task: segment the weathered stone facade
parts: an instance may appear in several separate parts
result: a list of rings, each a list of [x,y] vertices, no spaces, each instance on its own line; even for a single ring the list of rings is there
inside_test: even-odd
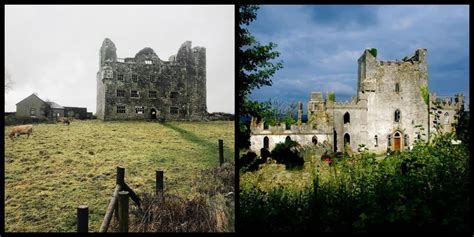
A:
[[[404,150],[410,147],[416,139],[428,140],[429,134],[435,132],[435,117],[428,112],[437,106],[437,113],[441,115],[438,122],[443,125],[442,131],[447,132],[453,130],[453,124],[457,122],[456,115],[464,104],[463,94],[455,95],[454,102],[452,98],[443,100],[440,104],[434,102],[438,100],[435,95],[428,95],[428,74],[426,60],[426,49],[418,49],[412,57],[399,61],[380,61],[366,49],[358,61],[358,86],[357,95],[347,102],[335,102],[327,93],[327,98],[323,99],[321,92],[313,92],[307,105],[308,123],[300,125],[293,125],[290,130],[285,130],[283,125],[279,130],[274,128],[263,129],[263,121],[259,125],[252,119],[251,132],[251,149],[258,152],[264,145],[264,138],[269,140],[268,146],[271,151],[276,143],[285,141],[281,139],[282,134],[305,145],[312,144],[310,137],[317,136],[318,141],[328,141],[333,147],[334,151],[344,151],[346,142],[352,151],[357,151],[361,144],[373,152],[385,152],[389,150]]]
[[[117,58],[116,47],[110,39],[105,39],[100,50],[100,67],[97,76],[97,118],[105,120],[150,119],[173,120],[201,120],[207,118],[206,89],[206,50],[202,47],[191,47],[191,41],[184,42],[176,54],[170,57],[168,61],[162,61],[151,48],[145,48],[140,51],[132,58]]]

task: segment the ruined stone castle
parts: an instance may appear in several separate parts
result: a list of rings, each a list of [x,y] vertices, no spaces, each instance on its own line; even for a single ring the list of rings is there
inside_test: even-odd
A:
[[[287,139],[295,140],[302,145],[317,145],[323,143],[331,146],[334,151],[357,151],[361,144],[371,151],[379,153],[383,152],[409,149],[413,144],[415,140],[427,140],[429,136],[437,131],[444,132],[452,131],[457,120],[456,115],[463,106],[464,98],[462,94],[457,95],[453,98],[440,99],[434,94],[428,94],[428,75],[426,59],[427,49],[417,49],[413,57],[406,57],[402,60],[390,61],[384,61],[377,59],[372,50],[366,50],[358,60],[358,85],[357,94],[349,102],[336,102],[332,93],[327,93],[325,100],[320,92],[313,92],[307,106],[308,123],[301,123],[302,104],[298,104],[298,123],[288,128],[285,124],[278,126],[266,126],[264,121],[259,122],[254,117],[251,122],[251,150],[258,152],[264,147],[271,151],[277,143],[283,142]]]
[[[191,42],[187,41],[181,45],[177,54],[170,57],[168,61],[162,61],[152,49],[147,47],[139,51],[134,57],[122,58],[117,57],[115,44],[107,38],[103,41],[100,51],[100,59],[99,70],[97,74],[97,118],[104,120],[150,119],[171,120],[201,120],[207,117],[206,92],[206,50],[202,47],[191,47]]]

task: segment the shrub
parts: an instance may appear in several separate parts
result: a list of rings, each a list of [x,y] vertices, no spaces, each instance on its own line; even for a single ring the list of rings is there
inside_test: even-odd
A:
[[[289,140],[288,140],[283,143],[280,143],[276,144],[275,148],[271,151],[271,157],[276,160],[276,162],[281,164],[285,164],[286,168],[296,168],[300,167],[304,165],[304,160],[299,154],[300,145],[295,141]]]
[[[243,231],[255,230],[262,231],[355,231],[359,232],[376,231],[470,231],[470,177],[468,144],[452,145],[453,134],[437,135],[429,144],[418,142],[410,152],[396,153],[379,161],[374,160],[376,155],[364,152],[351,158],[332,163],[331,167],[318,165],[311,169],[313,184],[297,190],[290,185],[276,185],[263,191],[257,184],[252,185],[247,183],[241,187],[240,202],[240,222]],[[284,147],[291,147],[290,144],[280,145],[283,154]]]

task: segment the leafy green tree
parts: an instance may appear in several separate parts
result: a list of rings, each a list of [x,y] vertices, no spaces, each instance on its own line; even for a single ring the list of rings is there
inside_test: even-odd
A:
[[[271,42],[267,44],[261,44],[250,32],[247,28],[256,18],[259,7],[255,5],[239,5],[239,25],[238,29],[239,39],[238,43],[239,49],[238,55],[239,69],[239,74],[238,78],[239,86],[238,94],[239,112],[241,117],[249,119],[250,116],[261,118],[266,109],[269,109],[268,104],[255,101],[248,97],[254,89],[258,89],[264,86],[271,86],[272,82],[271,78],[275,72],[283,67],[282,61],[275,63],[271,61],[279,57],[280,53],[274,49],[278,46]],[[249,128],[248,123],[239,121],[239,133],[240,147],[248,147],[248,140]]]

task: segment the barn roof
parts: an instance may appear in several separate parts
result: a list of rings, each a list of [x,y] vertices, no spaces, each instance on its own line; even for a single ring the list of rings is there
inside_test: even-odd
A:
[[[56,109],[64,109],[64,107],[52,101],[48,102],[45,102],[49,104],[51,108]]]
[[[16,104],[19,104],[31,97],[35,97],[40,100],[44,102],[41,98],[40,98],[34,93],[32,94],[19,102]]]

